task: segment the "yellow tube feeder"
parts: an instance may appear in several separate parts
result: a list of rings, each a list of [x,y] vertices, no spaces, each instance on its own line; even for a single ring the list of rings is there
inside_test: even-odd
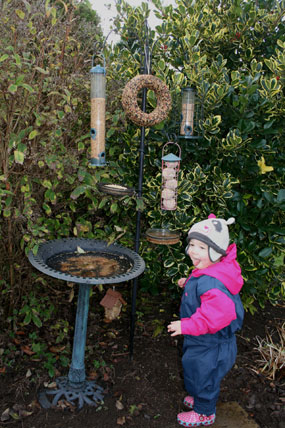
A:
[[[92,67],[90,71],[91,75],[91,127],[90,131],[91,141],[91,158],[90,162],[91,166],[106,166],[105,153],[105,115],[106,93],[106,71],[104,67],[98,65]]]

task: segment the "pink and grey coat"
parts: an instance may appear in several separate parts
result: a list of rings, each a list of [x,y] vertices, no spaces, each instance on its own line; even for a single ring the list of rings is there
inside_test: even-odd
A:
[[[187,392],[194,397],[194,411],[201,414],[211,415],[215,412],[216,404],[220,390],[220,383],[222,379],[231,368],[235,362],[237,351],[235,332],[242,327],[244,311],[239,294],[243,284],[240,267],[236,260],[236,245],[232,244],[228,248],[224,257],[218,262],[204,269],[194,269],[185,284],[180,310],[181,327],[184,338],[182,363],[184,372],[184,381]]]

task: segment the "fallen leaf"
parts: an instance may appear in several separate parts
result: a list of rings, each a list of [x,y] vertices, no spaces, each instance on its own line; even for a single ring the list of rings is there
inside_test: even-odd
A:
[[[69,295],[68,301],[70,304],[73,300],[74,296],[74,288],[72,288]]]
[[[2,367],[1,369],[0,367],[0,375],[2,373],[3,375],[6,371],[6,367]]]
[[[1,421],[4,422],[8,420],[10,416],[10,408],[8,408],[2,413],[1,417]]]
[[[119,425],[123,425],[126,423],[126,419],[125,416],[121,416],[123,417],[119,417],[117,420],[117,424]]]
[[[11,417],[15,420],[19,420],[20,419],[19,414],[15,412],[14,412],[12,409],[9,413]]]
[[[65,348],[65,344],[64,346],[52,346],[49,348],[50,352],[54,353],[58,353],[62,352]]]
[[[123,410],[124,408],[124,407],[123,403],[119,400],[116,401],[116,406],[117,410]]]
[[[28,345],[23,345],[22,347],[21,345],[21,350],[28,355],[33,355],[36,353],[32,351]]]
[[[77,246],[77,253],[82,254],[86,252],[81,248],[82,247]]]
[[[32,373],[30,369],[28,369],[26,373],[26,378],[28,378],[32,376]]]
[[[47,388],[52,389],[57,387],[57,386],[56,382],[50,382],[52,383],[44,382],[44,386]]]
[[[27,417],[33,414],[33,412],[27,412],[29,411],[22,409],[24,410],[20,410],[19,412],[19,416],[22,417],[20,418]]]
[[[106,373],[105,372],[103,377],[104,381],[109,381],[110,378],[108,374]]]
[[[98,373],[95,371],[91,371],[88,376],[88,377],[90,380],[94,380],[98,378]]]

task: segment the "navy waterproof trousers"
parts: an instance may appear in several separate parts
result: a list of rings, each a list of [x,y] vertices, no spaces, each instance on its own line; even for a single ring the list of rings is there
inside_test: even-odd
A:
[[[208,334],[203,337],[185,336],[184,341],[182,362],[184,373],[184,381],[187,392],[194,397],[194,411],[201,414],[205,414],[208,416],[216,412],[216,403],[218,399],[220,390],[220,383],[223,378],[232,367],[235,361],[237,352],[236,339],[235,335],[229,338],[218,338],[217,336]]]

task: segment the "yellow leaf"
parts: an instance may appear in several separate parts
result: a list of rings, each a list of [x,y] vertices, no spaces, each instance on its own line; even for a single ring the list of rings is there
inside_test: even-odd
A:
[[[260,158],[262,159],[257,162],[257,163],[260,169],[260,173],[262,174],[266,174],[266,173],[274,170],[275,169],[271,166],[267,166],[265,163],[265,160],[263,156]]]

